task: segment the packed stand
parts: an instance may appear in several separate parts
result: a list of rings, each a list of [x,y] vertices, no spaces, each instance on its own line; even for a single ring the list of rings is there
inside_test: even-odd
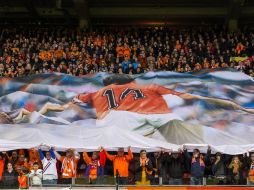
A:
[[[4,188],[26,188],[29,186],[43,186],[41,185],[53,186],[59,184],[88,184],[105,185],[118,183],[120,185],[205,185],[209,184],[216,185],[254,185],[254,153],[232,156],[219,153],[211,154],[211,150],[209,146],[206,154],[202,154],[198,149],[189,150],[185,147],[176,151],[161,151],[147,154],[146,150],[141,150],[139,154],[133,154],[130,146],[129,149],[119,148],[117,152],[109,152],[102,147],[91,153],[84,152],[80,153],[72,149],[59,153],[49,146],[47,151],[42,151],[41,146],[28,150],[20,150],[1,153],[0,162],[0,185]]]
[[[164,27],[158,28],[125,28],[124,30],[114,28],[100,29],[93,31],[82,31],[74,29],[52,28],[19,28],[7,28],[1,30],[0,63],[0,76],[10,77],[27,76],[25,75],[53,72],[59,72],[77,76],[82,76],[90,73],[103,72],[133,74],[137,74],[149,71],[163,70],[181,72],[198,71],[202,69],[221,68],[231,67],[244,72],[249,75],[254,76],[254,33],[250,31],[246,31],[239,33],[229,33],[221,27],[192,28],[178,29]]]

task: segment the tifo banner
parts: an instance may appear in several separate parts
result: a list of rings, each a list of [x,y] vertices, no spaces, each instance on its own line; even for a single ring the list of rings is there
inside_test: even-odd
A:
[[[213,150],[229,154],[241,154],[245,152],[254,150],[254,80],[249,76],[233,70],[210,70],[197,73],[151,72],[133,76],[102,73],[81,77],[76,77],[68,75],[55,73],[34,75],[23,78],[1,78],[0,95],[0,151],[22,148],[30,148],[42,144],[54,146],[58,149],[73,148],[80,150],[94,150],[101,146],[113,150],[119,147],[133,146],[134,152],[144,148],[151,151],[165,149],[178,150],[182,145],[186,145],[189,149],[198,148],[205,151],[210,144]]]

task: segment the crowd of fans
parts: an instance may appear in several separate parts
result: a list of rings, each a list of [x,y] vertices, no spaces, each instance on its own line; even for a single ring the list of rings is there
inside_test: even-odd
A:
[[[155,28],[130,28],[118,29],[114,28],[100,29],[93,31],[83,31],[74,29],[56,28],[26,28],[18,27],[16,28],[6,28],[0,30],[1,35],[0,40],[1,44],[0,49],[0,76],[11,77],[25,76],[31,74],[39,73],[58,72],[65,73],[76,76],[80,76],[91,73],[101,72],[137,74],[149,71],[164,70],[182,72],[197,71],[203,69],[232,67],[242,71],[254,77],[253,66],[254,68],[254,33],[250,31],[246,31],[238,33],[230,33],[220,27],[192,28],[179,29],[163,27]]]
[[[180,185],[201,185],[205,183],[205,179],[213,179],[213,184],[226,185],[226,184],[235,185],[254,185],[254,153],[235,156],[225,155],[218,152],[215,154],[211,154],[211,150],[209,146],[206,154],[201,154],[197,148],[191,153],[184,147],[176,152],[170,151],[161,151],[148,154],[145,150],[141,150],[139,154],[133,154],[129,146],[126,154],[124,148],[119,148],[117,152],[108,152],[101,146],[98,151],[91,153],[84,152],[80,154],[73,149],[69,149],[65,152],[58,153],[54,148],[48,147],[48,151],[42,151],[40,146],[29,150],[22,150],[7,152],[2,152],[0,158],[0,183],[2,187],[9,188],[13,188],[17,187],[24,188],[28,187],[28,184],[34,186],[61,184],[72,184],[74,178],[84,178],[88,184],[108,184],[106,176],[113,176],[119,185],[157,185],[161,184]]]

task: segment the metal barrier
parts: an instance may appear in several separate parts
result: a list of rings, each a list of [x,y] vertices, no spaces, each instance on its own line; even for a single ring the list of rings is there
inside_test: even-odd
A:
[[[109,189],[120,190],[128,188],[131,189],[141,187],[134,184],[123,185],[119,184],[119,176],[117,172],[116,178],[115,178],[111,176],[105,176],[104,181],[101,181],[101,183],[93,184],[89,184],[85,177],[81,178],[72,178],[69,183],[64,184],[62,180],[60,179],[59,179],[57,184],[45,184],[41,183],[41,185],[33,185],[31,178],[30,179],[27,175],[27,188],[32,189],[59,189],[63,188],[76,189],[84,187],[94,188],[101,189],[99,188]],[[223,187],[233,187],[231,188],[240,187],[245,187],[245,188],[249,187],[249,188],[253,187],[253,190],[254,186],[251,186],[249,182],[247,181],[248,185],[232,186],[234,185],[225,186],[227,185],[219,186],[217,185],[218,179],[214,178],[203,178],[203,184],[200,186],[194,186],[197,187],[204,187],[202,188],[211,187],[219,187],[219,189],[223,189]],[[13,186],[7,185],[2,181],[0,184],[0,189],[3,189],[18,188],[19,185],[17,180],[12,183],[6,177],[2,179],[7,179],[7,183],[10,184],[14,184]],[[162,178],[160,178],[158,184],[156,185],[146,186],[148,187],[146,188],[151,187],[154,189],[160,189],[160,186],[164,188],[169,189],[173,187],[177,187],[176,185],[166,185],[162,184]],[[179,185],[178,187],[184,187],[188,188],[193,186],[185,184],[183,185]],[[14,178],[9,178],[12,179]]]

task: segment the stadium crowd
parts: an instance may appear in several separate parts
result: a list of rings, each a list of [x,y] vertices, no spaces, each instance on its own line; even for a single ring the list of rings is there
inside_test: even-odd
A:
[[[161,151],[148,154],[145,150],[141,150],[139,154],[133,154],[130,146],[125,154],[124,148],[119,148],[117,152],[108,152],[102,147],[92,153],[83,152],[82,154],[77,152],[73,149],[69,149],[64,152],[58,153],[53,147],[47,147],[47,151],[42,151],[41,146],[28,150],[16,150],[8,152],[2,152],[0,158],[0,179],[1,187],[8,188],[20,187],[25,189],[29,184],[34,186],[59,184],[72,184],[72,178],[81,178],[86,179],[86,183],[93,184],[108,184],[106,176],[115,176],[120,185],[157,185],[161,184],[180,185],[202,185],[205,179],[209,180],[213,179],[214,184],[224,185],[228,184],[239,185],[247,184],[254,185],[254,153],[235,156],[225,155],[218,152],[215,154],[211,154],[211,149],[208,145],[207,154],[201,154],[199,150],[195,149],[190,153],[185,146],[177,152],[169,151]]]
[[[254,33],[250,31],[246,31],[238,33],[230,33],[220,27],[190,28],[177,29],[164,27],[154,28],[130,28],[118,29],[114,28],[100,29],[92,31],[83,31],[74,29],[56,28],[26,28],[18,27],[16,28],[4,28],[0,30],[1,34],[0,39],[1,44],[0,49],[0,76],[11,77],[25,76],[31,74],[37,73],[58,72],[65,73],[76,76],[80,76],[91,73],[102,72],[137,74],[149,71],[164,70],[182,72],[198,71],[202,69],[219,68],[224,68],[231,67],[242,71],[249,75],[254,76]]]

